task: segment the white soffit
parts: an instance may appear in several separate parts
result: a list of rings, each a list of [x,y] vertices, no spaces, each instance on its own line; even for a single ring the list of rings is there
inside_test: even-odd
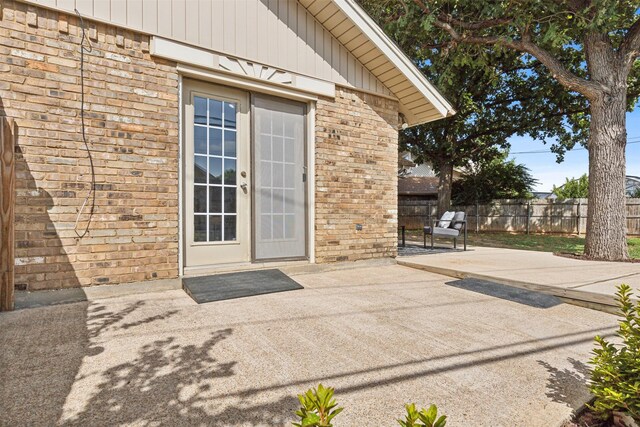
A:
[[[400,103],[400,110],[405,116],[407,124],[411,126],[444,118],[455,114],[454,108],[400,49],[354,0],[299,0],[316,19],[337,39],[397,97]]]

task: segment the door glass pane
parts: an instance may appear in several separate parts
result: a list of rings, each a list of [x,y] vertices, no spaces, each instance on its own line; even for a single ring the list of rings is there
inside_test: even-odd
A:
[[[273,222],[273,239],[284,239],[283,215],[274,215],[272,216]]]
[[[236,127],[236,105],[233,103],[224,102],[224,128],[235,129]]]
[[[225,185],[236,185],[236,160],[234,159],[225,158],[224,163],[225,167],[224,182]]]
[[[210,186],[209,189],[209,213],[222,213],[222,187]]]
[[[195,156],[194,167],[194,179],[195,183],[200,183],[207,184],[207,156]]]
[[[193,160],[194,174],[194,241],[201,242],[235,241],[237,234],[236,225],[237,195],[236,174],[237,137],[236,124],[236,104],[211,98],[194,97],[194,156]]]
[[[209,241],[223,241],[222,234],[222,216],[218,215],[210,215],[209,218]]]
[[[207,128],[202,126],[195,126],[194,131],[194,152],[198,154],[207,154]]]
[[[207,125],[207,99],[195,96],[194,99],[194,122],[198,124]]]
[[[222,156],[222,130],[220,129],[211,128],[209,136],[209,155]]]
[[[207,215],[194,215],[194,242],[202,242],[207,241]]]
[[[222,184],[222,158],[209,158],[209,184]]]
[[[272,158],[274,161],[281,162],[284,160],[283,149],[283,138],[279,137],[273,137],[272,144]]]
[[[194,212],[201,213],[207,213],[207,186],[201,186],[199,185],[194,187]]]
[[[224,131],[224,155],[227,157],[236,157],[236,136],[237,132],[233,131]]]
[[[226,215],[228,216],[224,216],[224,232],[226,241],[231,241],[236,240],[236,216],[230,216]]]
[[[212,126],[222,126],[222,101],[211,99],[209,99],[209,124]]]
[[[260,236],[262,240],[271,240],[272,235],[271,234],[271,226],[272,222],[271,219],[271,215],[265,214],[264,214],[260,216],[261,224],[261,229]]]
[[[236,202],[237,192],[236,188],[232,187],[224,187],[224,199],[225,213],[236,213]]]
[[[295,215],[285,215],[284,218],[284,232],[285,238],[290,239],[295,237],[295,233],[296,219]]]

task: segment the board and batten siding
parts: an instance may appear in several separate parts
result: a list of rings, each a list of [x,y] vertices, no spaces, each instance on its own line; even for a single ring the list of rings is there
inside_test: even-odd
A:
[[[392,97],[388,88],[366,68],[297,0],[26,0],[31,3],[71,12],[76,8],[83,16],[202,47],[215,51],[340,84]]]

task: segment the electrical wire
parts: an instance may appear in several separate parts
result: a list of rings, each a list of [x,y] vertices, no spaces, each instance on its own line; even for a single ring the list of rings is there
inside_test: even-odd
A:
[[[95,206],[95,188],[96,180],[95,171],[92,153],[86,138],[85,112],[84,68],[84,54],[92,52],[93,48],[90,41],[86,35],[86,30],[82,16],[76,8],[75,12],[79,19],[82,34],[80,44],[80,71],[81,93],[81,105],[80,109],[82,136],[82,140],[90,163],[91,179],[91,183],[89,191],[77,215],[74,227],[74,231],[78,238],[83,238],[88,232]],[[91,202],[86,225],[80,233],[78,230],[78,225],[81,217],[90,200]],[[84,46],[86,41],[88,48]]]
[[[511,155],[534,154],[554,154],[556,153],[550,150],[534,150],[532,151],[528,151],[512,152],[508,153]],[[634,138],[627,141],[627,145],[633,144],[640,143],[640,139],[637,139],[637,137],[634,137]],[[584,150],[587,150],[587,148],[582,147],[578,147],[567,151],[568,152]]]

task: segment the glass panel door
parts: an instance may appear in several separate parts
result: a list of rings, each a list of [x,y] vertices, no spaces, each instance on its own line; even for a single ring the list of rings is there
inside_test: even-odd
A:
[[[185,117],[184,123],[185,139],[184,164],[184,229],[185,241],[184,262],[185,268],[246,261],[250,261],[250,237],[249,148],[249,105],[248,94],[243,91],[185,79],[183,96]]]
[[[306,254],[305,164],[304,104],[263,96],[255,96],[253,104],[254,142],[253,152],[254,168],[254,203],[254,255],[256,259],[293,258],[304,258]]]

